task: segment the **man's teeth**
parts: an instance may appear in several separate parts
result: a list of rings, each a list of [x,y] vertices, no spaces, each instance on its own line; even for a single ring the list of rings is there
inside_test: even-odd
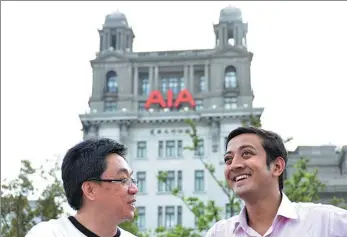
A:
[[[235,179],[235,181],[237,181],[248,178],[250,176],[248,175],[240,175],[242,176],[237,176]]]

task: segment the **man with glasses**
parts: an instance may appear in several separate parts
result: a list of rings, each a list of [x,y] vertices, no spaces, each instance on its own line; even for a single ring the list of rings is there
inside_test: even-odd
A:
[[[77,211],[74,216],[66,217],[39,223],[30,230],[26,237],[86,237],[134,237],[134,235],[118,227],[118,225],[124,221],[133,219],[135,210],[135,196],[138,191],[135,181],[131,177],[133,172],[125,159],[126,147],[110,139],[103,138],[83,141],[71,148],[64,157],[61,170],[64,189],[66,194],[67,200],[70,206]]]

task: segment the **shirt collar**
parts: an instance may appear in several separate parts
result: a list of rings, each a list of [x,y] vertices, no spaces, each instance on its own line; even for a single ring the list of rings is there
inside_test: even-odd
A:
[[[277,216],[282,216],[289,219],[297,219],[298,217],[294,204],[290,201],[286,195],[282,192],[282,199],[275,218],[275,220]],[[241,226],[245,231],[248,227],[246,213],[246,207],[247,206],[243,207],[239,214],[237,220],[236,218],[234,229],[234,234]]]

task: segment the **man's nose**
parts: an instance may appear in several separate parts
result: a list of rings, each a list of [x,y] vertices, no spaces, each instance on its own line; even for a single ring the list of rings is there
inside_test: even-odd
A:
[[[235,156],[232,161],[232,163],[231,163],[229,168],[230,168],[231,171],[235,171],[241,169],[243,169],[245,167],[244,164],[243,159],[241,157]]]
[[[135,194],[139,191],[135,183],[132,183],[129,187],[129,193],[134,194]]]

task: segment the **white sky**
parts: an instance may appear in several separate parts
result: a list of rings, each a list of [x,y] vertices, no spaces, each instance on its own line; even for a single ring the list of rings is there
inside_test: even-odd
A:
[[[288,149],[295,149],[297,145],[347,144],[347,116],[346,112],[347,74],[346,68],[347,40],[346,28],[347,20],[347,2],[184,2],[71,2],[1,2],[1,160],[1,178],[12,176],[18,172],[20,159],[29,159],[38,164],[56,154],[64,154],[66,149],[81,140],[82,136],[78,114],[84,112],[88,107],[87,103],[91,92],[92,73],[89,61],[95,57],[99,42],[97,29],[102,27],[106,15],[118,9],[125,14],[136,35],[134,46],[135,51],[194,49],[212,48],[214,44],[214,36],[212,24],[218,21],[219,11],[231,3],[242,9],[244,18],[249,24],[248,45],[254,56],[252,66],[252,84],[255,94],[254,106],[266,107],[262,119],[264,128],[273,130],[284,137],[294,136],[294,140],[288,145]]]

